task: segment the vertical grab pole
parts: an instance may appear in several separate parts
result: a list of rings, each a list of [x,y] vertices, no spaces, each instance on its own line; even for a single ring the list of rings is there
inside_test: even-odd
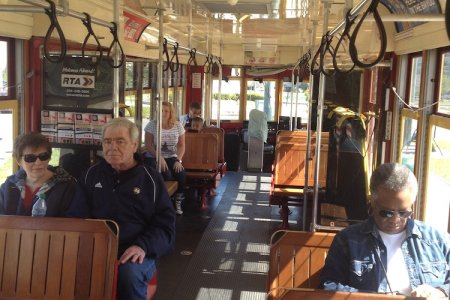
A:
[[[160,162],[161,152],[161,142],[162,114],[161,95],[160,95],[162,87],[163,63],[164,63],[163,52],[163,41],[164,37],[163,24],[163,7],[161,2],[158,9],[159,21],[159,39],[158,37],[159,45],[159,52],[157,72],[156,101],[155,100],[156,105],[157,127],[157,134],[156,153],[157,171],[161,172]]]
[[[119,88],[120,72],[119,68],[114,68],[113,73],[114,82],[113,87],[113,117],[119,117]],[[120,38],[120,33],[123,29],[119,24],[119,18],[122,13],[120,9],[120,0],[114,0],[113,7],[113,19],[117,26],[117,34]],[[117,48],[118,48],[116,43],[116,47],[114,57],[114,65],[118,65],[120,57],[120,53]]]
[[[307,138],[305,164],[305,188],[303,206],[303,230],[306,230],[306,222],[308,202],[309,186],[309,167],[311,143],[311,131],[312,109],[312,91],[314,84],[314,76],[310,75],[310,97],[308,105],[308,111],[307,134]],[[315,46],[315,41],[316,29],[318,24],[318,20],[313,20],[313,24],[312,26],[310,40],[311,38],[311,46],[312,44],[311,50],[314,50]]]
[[[318,201],[318,191],[319,187],[318,185],[320,169],[320,159],[321,137],[322,126],[323,112],[324,99],[325,89],[325,76],[322,71],[320,74],[318,99],[317,110],[316,140],[315,159],[316,157],[315,164],[314,185],[313,198],[314,196],[312,216],[311,231],[315,233],[317,221]],[[322,0],[324,7],[324,12],[323,31],[324,33],[328,31],[328,24],[330,4],[330,0]],[[321,50],[324,51],[325,49]]]

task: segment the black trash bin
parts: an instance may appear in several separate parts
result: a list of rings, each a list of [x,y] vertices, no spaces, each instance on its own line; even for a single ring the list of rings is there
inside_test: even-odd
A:
[[[224,137],[224,152],[225,160],[227,164],[227,170],[230,171],[238,171],[239,169],[240,153],[240,138],[238,134],[236,133],[227,133]]]

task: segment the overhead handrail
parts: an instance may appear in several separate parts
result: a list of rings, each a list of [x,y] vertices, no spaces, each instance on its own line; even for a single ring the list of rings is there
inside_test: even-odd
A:
[[[321,56],[321,51],[322,53],[324,48],[326,44],[326,42],[325,35],[323,35],[321,39],[321,41],[320,45],[313,58],[311,64],[311,74],[315,75],[319,75],[321,72],[321,63],[322,65]]]
[[[335,71],[334,69],[329,71],[326,71],[324,66],[325,56],[328,52],[333,58],[335,50],[331,44],[333,37],[330,33],[329,30],[327,33],[322,36],[321,43],[312,61],[311,68],[311,73],[314,75],[318,75],[322,73],[327,76],[331,76],[334,75]]]
[[[88,32],[88,33],[85,38],[82,47],[82,57],[87,59],[88,57],[85,56],[85,51],[87,44],[88,41],[91,36],[93,37],[97,45],[96,50],[97,51],[99,52],[99,56],[95,63],[95,66],[99,64],[102,58],[103,54],[102,47],[98,39],[93,30],[91,20],[91,16],[87,13],[83,12],[86,16],[86,18],[81,20],[83,21],[82,22],[85,26]]]
[[[193,64],[195,66],[197,66],[196,56],[196,52],[197,52],[196,48],[191,48],[193,49],[189,50],[189,55],[190,55],[189,59],[187,63],[187,66],[191,66]]]
[[[177,72],[179,68],[179,61],[178,52],[179,44],[177,41],[174,46],[174,51],[169,63],[168,62],[169,67],[172,72]],[[173,61],[175,57],[176,62],[174,63]]]
[[[380,0],[373,0],[368,8],[364,13],[356,26],[350,38],[349,51],[351,57],[356,66],[363,68],[369,68],[375,65],[381,61],[384,57],[387,45],[387,38],[385,29],[377,8]],[[380,46],[379,53],[377,57],[373,62],[365,63],[358,58],[358,52],[355,43],[360,29],[365,19],[370,13],[372,13],[378,29],[380,34]]]
[[[343,45],[344,40],[350,41],[350,30],[353,25],[355,21],[357,16],[351,17],[351,10],[348,10],[346,14],[345,21],[345,26],[343,31],[337,43],[335,48],[335,52],[333,56],[333,65],[336,71],[340,73],[345,73],[343,74],[349,73],[354,69],[355,65],[355,64],[352,59],[352,64],[350,68],[345,70],[340,68],[337,62],[336,58],[339,51],[340,46]]]
[[[120,51],[120,56],[119,61],[117,65],[113,64],[115,63],[110,61],[109,59],[108,62],[112,68],[120,68],[125,60],[125,55],[122,47],[118,38],[117,27],[117,23],[111,21],[112,27],[110,27],[110,31],[113,36],[113,39],[108,50],[108,52],[107,56],[111,58],[112,49],[118,47]]]
[[[170,62],[168,50],[167,48],[168,42],[166,38],[164,38],[163,41],[163,55],[165,55],[166,59],[166,66],[163,67],[163,71],[167,71],[168,70],[170,66]]]
[[[205,74],[207,74],[212,73],[213,61],[213,57],[211,55],[207,55],[206,58],[205,62],[203,66],[204,75]]]
[[[331,57],[334,57],[334,54],[335,50],[332,45],[333,35],[330,34],[329,30],[325,35],[325,47],[321,53],[320,52],[321,57],[320,61],[321,59],[320,69],[323,74],[327,76],[331,76],[335,74],[335,70],[333,69],[328,70],[330,71],[326,71],[325,66],[325,56],[328,52]]]
[[[50,18],[50,25],[45,36],[44,41],[44,56],[48,61],[53,63],[57,63],[61,62],[64,58],[66,54],[67,49],[67,45],[65,37],[57,18],[57,14],[56,7],[54,2],[50,0],[45,0],[49,3],[50,7],[48,10],[46,7],[45,11],[46,15]],[[52,33],[56,28],[58,34],[60,42],[60,51],[59,55],[54,58],[50,55],[49,50],[49,44]]]

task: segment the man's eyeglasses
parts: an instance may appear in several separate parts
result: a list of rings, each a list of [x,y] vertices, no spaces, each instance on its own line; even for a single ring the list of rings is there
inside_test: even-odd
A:
[[[52,154],[48,152],[44,152],[37,155],[33,154],[29,154],[23,155],[23,158],[25,162],[30,163],[34,163],[37,159],[38,158],[42,161],[46,161],[50,159],[51,155]]]
[[[378,212],[379,216],[383,218],[391,218],[395,216],[397,216],[401,218],[407,218],[411,216],[413,212],[413,211],[406,210],[400,211],[387,210],[383,209],[379,209]]]

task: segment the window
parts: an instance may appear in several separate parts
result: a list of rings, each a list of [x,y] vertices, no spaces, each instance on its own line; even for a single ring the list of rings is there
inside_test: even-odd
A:
[[[414,57],[412,58],[411,67],[411,75],[409,93],[409,105],[413,107],[419,107],[419,101],[420,91],[421,81],[422,61],[422,57],[420,56],[418,57]]]
[[[125,85],[125,89],[134,89],[135,87],[135,76],[134,63],[132,62],[126,62],[126,68]]]
[[[440,78],[438,90],[439,90],[439,94],[437,99],[439,102],[437,110],[440,113],[446,114],[450,114],[450,52],[446,52],[441,55],[440,75],[439,78]]]
[[[276,80],[267,80],[261,81],[247,80],[246,118],[248,121],[249,117],[249,114],[252,109],[256,109],[265,112],[267,117],[267,121],[274,121],[275,117],[275,100]]]
[[[0,84],[0,99],[11,99],[15,97],[14,91],[14,87],[15,83],[14,84],[13,66],[8,63],[9,62],[14,61],[14,44],[11,39],[5,38],[0,38],[0,77],[1,75]]]
[[[239,120],[240,95],[241,85],[241,79],[230,79],[227,81],[223,80],[221,84],[221,91],[220,114],[220,120]],[[217,119],[218,101],[219,84],[219,80],[213,80],[213,88],[212,111],[212,119]]]
[[[309,88],[309,83],[305,83],[301,82],[296,84],[292,87],[292,82],[283,82],[282,100],[281,109],[281,116],[291,116],[291,110],[292,112],[292,117],[296,116],[300,118],[302,123],[307,123],[308,119],[308,110]],[[291,105],[291,94],[293,99]]]
[[[403,133],[402,140],[401,159],[401,163],[409,167],[411,171],[415,172],[414,171],[415,154],[416,148],[417,124],[417,120],[409,117],[403,117]]]
[[[428,168],[426,204],[425,217],[425,222],[444,231],[448,229],[449,216],[450,194],[450,174],[448,171],[450,167],[450,130],[439,126],[432,126],[431,135],[431,150],[429,164]],[[450,125],[449,119],[445,120],[441,119],[441,123],[445,122],[448,125]]]

